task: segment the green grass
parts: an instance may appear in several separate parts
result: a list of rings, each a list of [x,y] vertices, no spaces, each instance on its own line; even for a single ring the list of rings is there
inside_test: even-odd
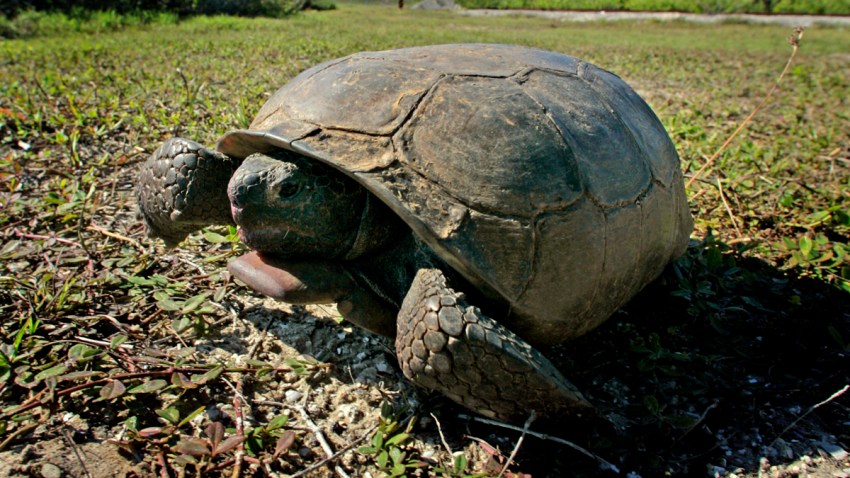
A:
[[[193,432],[187,418],[204,402],[191,383],[208,384],[204,393],[231,393],[216,377],[225,369],[256,381],[286,371],[257,363],[239,369],[188,356],[173,335],[191,344],[230,318],[226,309],[242,307],[222,267],[238,250],[224,229],[193,236],[179,251],[168,253],[146,240],[134,211],[135,169],[164,139],[178,134],[211,145],[225,131],[245,126],[275,89],[311,65],[357,51],[451,42],[517,43],[568,53],[618,73],[647,99],[671,134],[690,177],[769,91],[790,53],[786,28],[737,24],[635,23],[574,24],[533,18],[469,18],[445,12],[400,11],[393,6],[342,4],[337,11],[303,13],[285,20],[204,17],[101,30],[42,26],[33,38],[0,41],[0,402],[5,412],[33,400],[44,404],[0,418],[0,436],[13,445],[28,443],[28,427],[66,410],[113,425],[127,420],[127,445],[153,461],[160,446],[189,457],[193,446],[220,448],[213,426],[202,441],[181,441],[180,434]],[[702,412],[721,392],[728,401],[756,364],[793,389],[799,376],[772,372],[772,356],[744,347],[749,333],[770,338],[786,325],[824,354],[846,349],[850,332],[842,307],[850,287],[850,129],[850,37],[844,29],[814,28],[806,32],[801,51],[779,91],[746,131],[688,191],[697,226],[695,238],[714,237],[697,247],[657,287],[662,299],[639,301],[630,318],[646,313],[653,323],[619,319],[576,346],[577,383],[614,409],[604,377],[626,383],[638,398],[621,412],[640,423],[641,438],[633,440],[634,449],[600,440],[594,450],[621,454],[630,465],[652,477],[684,459],[659,449],[655,462],[644,457],[653,440],[679,437],[685,418]],[[252,456],[281,456],[293,435],[274,424],[253,428]],[[154,338],[167,353],[154,365],[140,364],[120,352],[122,346],[148,344]],[[807,383],[806,405],[831,394],[824,384],[846,379],[846,370],[836,366],[816,384]],[[696,370],[685,389],[669,385],[683,363]],[[415,461],[416,445],[399,441],[396,453]],[[74,394],[62,394],[71,384],[106,380]],[[287,361],[287,370],[307,374],[312,366]],[[710,446],[687,445],[684,455],[701,453]],[[601,352],[610,358],[602,365],[587,362]],[[79,344],[78,336],[101,342]],[[821,315],[833,322],[808,322]],[[126,369],[150,371],[137,376]]]

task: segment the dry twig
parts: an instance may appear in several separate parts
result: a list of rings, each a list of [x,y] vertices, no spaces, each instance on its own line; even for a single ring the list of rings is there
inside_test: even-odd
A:
[[[812,406],[805,412],[779,433],[775,439],[771,442],[770,447],[774,446],[777,440],[778,440],[787,432],[798,424],[802,420],[816,409],[824,405],[829,403],[842,395],[850,389],[850,385],[845,385],[843,388],[829,396],[828,398]]]
[[[760,110],[764,107],[775,92],[786,74],[789,70],[798,51],[804,30],[802,27],[796,27],[793,34],[788,40],[792,47],[792,51],[784,68],[774,84],[763,99],[757,106],[706,162],[691,178],[686,184],[686,190],[697,180],[706,169],[712,165],[733,140],[746,126]]]
[[[536,412],[532,410],[522,429],[522,433],[517,441],[515,446],[507,460],[499,473],[498,478],[501,478],[507,472],[508,468],[512,463],[516,456],[519,450],[532,422],[536,419]]]
[[[366,440],[379,426],[375,425],[365,432],[362,436],[351,442],[331,456],[314,463],[292,475],[290,478],[297,478],[305,475],[337,459],[345,453],[352,449],[360,443]]]
[[[304,406],[300,404],[296,407],[305,423],[314,435],[329,460],[336,455],[335,454],[323,434],[320,428],[313,422]],[[349,478],[349,476],[339,465],[335,465],[334,470],[340,477]]]
[[[528,430],[524,433],[543,440],[551,441],[565,445],[580,453],[597,461],[601,468],[612,471],[619,474],[619,468],[595,454],[567,440],[549,435]],[[476,421],[487,424],[522,432],[524,428],[519,427],[496,420],[480,417],[476,417],[462,414],[458,417],[465,419]]]

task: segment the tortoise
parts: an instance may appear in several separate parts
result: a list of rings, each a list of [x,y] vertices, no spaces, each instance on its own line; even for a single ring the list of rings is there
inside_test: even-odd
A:
[[[542,417],[592,416],[592,406],[539,350],[578,337],[602,323],[686,250],[692,225],[675,147],[651,108],[619,76],[564,54],[519,46],[486,44],[454,44],[359,53],[310,67],[277,91],[263,106],[249,127],[224,134],[213,151],[187,139],[169,138],[142,168],[137,197],[149,234],[175,246],[191,232],[209,224],[237,224],[242,242],[254,250],[227,265],[233,275],[258,292],[293,304],[336,303],[343,318],[376,333],[392,337],[404,376],[483,415],[513,421],[524,420],[533,410]]]

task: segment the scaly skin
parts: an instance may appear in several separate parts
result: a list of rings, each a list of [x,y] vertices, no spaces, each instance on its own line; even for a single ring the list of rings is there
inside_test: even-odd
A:
[[[568,382],[546,358],[522,339],[474,307],[467,305],[460,294],[447,287],[445,276],[439,269],[422,269],[417,274],[404,301],[398,316],[398,329],[395,343],[399,361],[405,376],[422,386],[439,391],[456,402],[483,415],[519,423],[528,418],[532,410],[539,416],[548,417],[569,416],[573,418],[592,412],[592,407],[572,384]]]
[[[163,143],[144,164],[140,172],[137,198],[149,237],[159,237],[170,247],[176,246],[192,232],[213,224],[234,224],[230,213],[230,202],[227,196],[227,184],[234,172],[239,167],[239,162],[220,153],[209,150],[197,143],[181,138],[171,138]]]

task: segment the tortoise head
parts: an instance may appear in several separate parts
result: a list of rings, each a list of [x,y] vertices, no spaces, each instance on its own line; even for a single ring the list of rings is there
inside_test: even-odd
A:
[[[327,165],[285,150],[279,150],[267,154],[257,153],[246,158],[231,178],[227,189],[233,219],[240,228],[240,238],[249,247],[270,256],[288,258],[350,259],[374,249],[390,239],[389,226],[398,222],[387,208],[372,204],[378,201],[353,179]]]

